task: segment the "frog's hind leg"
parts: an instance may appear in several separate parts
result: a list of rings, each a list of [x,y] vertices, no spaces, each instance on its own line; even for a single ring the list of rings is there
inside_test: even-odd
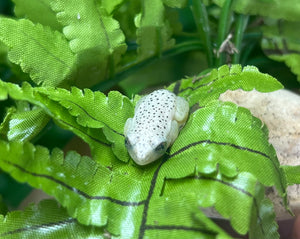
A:
[[[180,127],[182,127],[185,123],[187,119],[189,111],[189,105],[187,101],[183,98],[178,96],[176,98],[176,105],[175,120],[178,122]]]

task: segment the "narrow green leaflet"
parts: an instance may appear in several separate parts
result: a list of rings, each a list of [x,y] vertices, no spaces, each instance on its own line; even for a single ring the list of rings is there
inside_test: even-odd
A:
[[[107,0],[102,0],[102,5],[106,10],[109,15],[111,15],[119,6],[125,2],[125,0],[113,0],[115,1]]]
[[[4,118],[0,125],[0,134],[2,139],[7,139],[7,134],[9,130],[9,122],[11,118],[12,115],[16,112],[16,108],[14,107],[9,107],[6,111],[5,117]]]
[[[44,111],[36,107],[35,109],[31,110],[29,104],[26,102],[15,102],[18,103],[23,103],[27,104],[26,109],[21,109],[18,107],[11,107],[7,109],[6,114],[0,126],[0,133],[3,139],[14,140],[26,141],[31,139],[39,133],[45,126],[48,122],[50,118],[46,115]]]
[[[56,18],[56,14],[51,8],[50,4],[51,0],[32,0],[28,1],[18,0],[11,0],[14,2],[15,6],[15,15],[19,18],[26,18],[30,20],[35,23],[39,23],[45,26],[49,26],[54,30],[62,31],[62,27],[59,23]]]
[[[7,56],[8,50],[7,46],[0,41],[0,63],[2,64],[6,64],[7,62]]]
[[[108,141],[112,143],[112,149],[116,156],[123,161],[128,161],[129,157],[124,144],[124,126],[127,119],[133,116],[134,109],[132,104],[128,98],[115,91],[110,92],[107,97],[102,92],[93,92],[86,88],[83,92],[77,88],[73,87],[71,91],[69,91],[62,89],[39,88],[39,92],[46,95],[50,99],[57,102],[67,109],[72,116],[76,117],[77,122],[82,126],[89,128],[93,128],[97,129],[101,128]]]
[[[111,91],[108,96],[100,92],[93,92],[88,89],[83,91],[75,87],[69,91],[61,88],[37,87],[34,88],[25,82],[22,88],[13,84],[0,81],[0,99],[6,100],[8,96],[16,100],[24,100],[40,107],[57,122],[62,126],[72,131],[88,143],[91,147],[93,155],[101,155],[102,160],[106,160],[104,155],[108,155],[111,157],[111,149],[118,158],[123,161],[128,161],[129,157],[124,144],[124,137],[123,133],[125,122],[128,118],[133,116],[133,106],[129,99],[118,92]]]
[[[249,239],[268,238],[280,238],[280,235],[278,233],[278,226],[276,222],[276,216],[274,211],[274,207],[270,199],[266,198],[265,195],[265,189],[258,186],[256,188],[256,200],[254,205],[253,206],[253,212],[251,220],[251,224],[249,234]],[[256,209],[259,208],[259,210]]]
[[[231,67],[224,65],[219,68],[211,70],[211,71],[205,74],[201,74],[197,76],[179,81],[171,85],[167,89],[173,91],[179,95],[185,97],[189,101],[190,107],[198,103],[200,107],[204,106],[211,101],[219,99],[220,94],[224,93],[227,90],[231,90],[242,89],[246,91],[250,91],[254,89],[261,92],[269,92],[277,90],[284,87],[274,78],[268,74],[260,73],[256,67],[252,66],[247,66],[243,68],[239,65],[232,65]]]
[[[172,31],[169,24],[164,15],[165,11],[164,5],[162,0],[143,0],[141,13],[136,17],[135,22],[137,29],[136,35],[137,35],[138,52],[138,56],[140,60],[156,55],[161,55],[162,51],[167,49],[171,47],[175,44],[175,40],[171,39]]]
[[[29,84],[25,83],[22,88],[17,85],[11,83],[7,83],[0,81],[0,99],[5,100],[9,96],[16,100],[27,101],[33,104],[38,106],[46,112],[50,116],[54,119],[56,123],[62,127],[71,131],[80,137],[89,144],[93,155],[103,163],[107,158],[110,159],[114,157],[111,150],[111,144],[106,139],[101,129],[92,128],[88,128],[78,124],[76,118],[69,114],[69,110],[63,107],[57,102],[49,100],[47,96],[39,94],[36,90],[41,88],[32,88]],[[13,114],[12,114],[12,108],[7,114],[7,116],[2,124],[0,128],[0,133],[3,134],[9,130],[9,121]],[[128,156],[127,154],[123,156],[123,159],[125,156],[128,161]],[[122,139],[123,148],[125,148],[124,143]],[[22,133],[21,128],[18,132]]]
[[[126,37],[126,41],[129,42],[135,42],[136,40],[136,27],[133,23],[136,16],[140,12],[142,1],[125,1],[123,5],[114,12],[113,14],[115,18],[119,23],[122,30],[123,30]],[[106,8],[109,12],[109,8],[107,3],[112,3],[116,1],[105,0],[103,3],[104,7],[106,5],[105,9]],[[123,62],[124,61],[128,61],[127,57],[128,55],[127,53],[126,55],[122,60],[122,64]],[[132,58],[136,57],[136,54],[133,54]],[[130,51],[130,49],[127,50]]]
[[[290,185],[296,184],[300,184],[300,165],[294,166],[283,165],[282,168],[285,173],[287,180],[287,184]]]
[[[11,238],[36,238],[51,239],[88,238],[98,238],[100,239],[109,238],[110,235],[104,229],[100,227],[89,226],[89,227],[82,225],[68,215],[65,209],[58,205],[57,201],[51,200],[46,200],[37,205],[32,205],[28,207],[23,211],[16,211],[8,213],[5,217],[0,215],[0,238],[6,239]]]
[[[75,58],[69,47],[68,43],[62,34],[56,31],[51,30],[49,27],[45,27],[39,24],[34,24],[30,21],[25,19],[17,20],[6,18],[0,18],[0,40],[10,48],[8,55],[9,60],[14,63],[19,65],[25,73],[28,73],[33,81],[37,84],[41,84],[51,86],[55,86],[67,84],[67,82],[71,80],[71,75]]]
[[[261,0],[235,0],[232,4],[232,8],[239,13],[265,16],[277,19],[284,19],[294,21],[298,21],[300,17],[300,2],[297,0],[283,0],[285,1],[271,0],[267,1]],[[221,6],[222,6],[226,0],[214,0],[212,1]]]
[[[11,116],[9,122],[9,130],[7,134],[8,140],[13,140],[26,141],[31,139],[37,135],[46,125],[49,121],[50,117],[47,115],[45,113],[42,109],[38,108],[34,108],[34,109],[26,111],[20,112],[16,112],[12,115]]]
[[[187,0],[163,0],[163,3],[170,7],[176,8],[180,8],[184,7],[187,3]]]
[[[277,61],[281,61],[285,62],[287,66],[289,66],[292,72],[297,75],[298,80],[300,83],[300,39],[299,35],[300,33],[299,26],[300,22],[275,21],[270,21],[268,25],[264,26],[262,29],[264,35],[261,44],[263,50],[266,55],[270,58]]]
[[[16,101],[17,107],[11,107],[7,110],[6,115],[3,121],[0,126],[0,134],[2,134],[5,139],[12,140],[19,140],[24,142],[33,138],[36,134],[42,130],[49,121],[50,117],[41,109],[37,107],[31,108],[30,104],[26,102],[22,101]]]
[[[55,0],[52,5],[53,10],[57,12],[57,20],[64,26],[63,33],[69,41],[71,50],[77,55],[77,63],[80,67],[77,73],[77,80],[76,84],[80,86],[90,86],[103,79],[112,76],[115,72],[115,67],[119,61],[122,54],[124,54],[127,48],[125,42],[125,37],[120,28],[119,23],[108,14],[104,7],[100,6],[100,1],[65,0]]]

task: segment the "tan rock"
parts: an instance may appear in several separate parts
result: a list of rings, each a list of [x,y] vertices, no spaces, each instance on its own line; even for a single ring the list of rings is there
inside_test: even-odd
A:
[[[219,99],[222,101],[229,101],[237,104],[238,105],[249,109],[253,115],[262,120],[267,126],[269,130],[269,141],[274,147],[281,165],[300,165],[300,96],[287,90],[280,90],[269,93],[262,93],[254,90],[249,92],[247,92],[240,90],[235,91],[228,91],[221,95]],[[290,207],[295,214],[299,214],[300,210],[300,185],[288,186],[288,196]],[[269,197],[274,201],[276,214],[278,218],[286,218],[288,215],[282,206],[280,199],[275,195],[273,190],[270,190]]]

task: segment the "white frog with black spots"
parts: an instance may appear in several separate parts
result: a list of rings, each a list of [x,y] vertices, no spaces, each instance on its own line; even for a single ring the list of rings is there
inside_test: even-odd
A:
[[[177,96],[173,93],[164,89],[154,91],[150,94],[143,97],[139,100],[135,108],[135,113],[133,118],[127,119],[124,129],[125,143],[127,149],[130,155],[135,162],[140,165],[145,165],[150,163],[161,157],[165,153],[167,149],[175,140],[178,136],[180,130],[184,125],[188,117],[189,109],[189,104],[184,98]]]

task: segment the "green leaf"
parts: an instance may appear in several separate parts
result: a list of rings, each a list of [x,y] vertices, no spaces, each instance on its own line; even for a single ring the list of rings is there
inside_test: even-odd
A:
[[[163,0],[163,3],[170,7],[175,8],[181,8],[185,6],[186,6],[187,2],[187,0]]]
[[[256,68],[235,66],[231,68],[224,66],[205,75],[181,81],[170,87],[174,91],[183,89],[182,94],[189,90],[192,97],[188,98],[192,106],[200,100],[202,107],[190,115],[188,121],[175,142],[161,159],[144,167],[136,165],[132,160],[128,161],[128,156],[124,144],[123,129],[126,119],[133,116],[133,103],[118,92],[111,92],[107,97],[100,92],[82,91],[74,87],[69,91],[64,89],[47,87],[32,87],[26,83],[21,87],[10,83],[0,82],[0,99],[5,100],[9,96],[16,100],[25,100],[40,107],[63,126],[90,140],[97,137],[101,139],[105,136],[112,144],[104,145],[97,142],[97,156],[93,153],[93,160],[87,157],[82,157],[71,151],[65,157],[62,151],[56,149],[50,154],[47,149],[27,143],[0,141],[0,167],[19,181],[27,182],[34,187],[40,188],[57,199],[68,211],[71,216],[77,218],[79,222],[88,225],[105,226],[108,232],[114,235],[125,235],[131,238],[158,237],[170,234],[175,238],[205,237],[212,238],[218,237],[227,238],[225,234],[215,228],[204,220],[196,220],[195,213],[202,207],[214,207],[225,218],[229,219],[234,229],[241,234],[256,230],[259,238],[278,238],[273,211],[269,201],[265,200],[262,186],[257,194],[257,184],[276,187],[280,195],[284,197],[286,204],[286,176],[277,159],[275,150],[268,142],[267,128],[246,109],[238,107],[232,103],[216,101],[221,93],[227,88],[242,87],[249,90],[255,88],[264,91],[280,88],[280,84],[270,76],[259,73]],[[107,149],[108,156],[101,155],[101,150]],[[110,153],[111,145],[114,151],[118,159]]]
[[[69,238],[107,238],[108,235],[103,228],[90,226],[89,227],[81,225],[74,219],[69,216],[64,208],[60,207],[54,200],[46,200],[37,205],[31,205],[23,211],[16,211],[8,213],[5,217],[0,215],[0,237],[4,239],[9,238],[38,238],[49,239],[62,238],[60,239]]]
[[[254,89],[261,92],[269,92],[277,90],[283,88],[283,87],[276,79],[271,76],[267,74],[260,73],[256,67],[252,66],[247,66],[243,68],[239,65],[233,65],[229,68],[226,64],[220,67],[221,68],[211,70],[211,71],[205,74],[203,73],[197,76],[191,78],[185,79],[171,85],[166,89],[168,89],[177,93],[181,96],[185,97],[189,101],[190,107],[198,103],[200,107],[204,106],[210,102],[218,99],[220,95],[227,90],[231,90],[242,89],[246,91],[250,91]]]
[[[72,151],[64,158],[63,153],[56,148],[50,156],[48,150],[42,147],[35,147],[28,143],[23,144],[18,142],[8,143],[0,140],[0,153],[1,168],[18,180],[25,181],[36,187],[41,188],[47,193],[54,196],[61,204],[67,208],[69,214],[83,224],[102,226],[110,233],[124,237],[125,235],[131,238],[161,238],[165,235],[172,235],[172,238],[191,238],[195,237],[212,238],[219,233],[222,238],[228,238],[225,233],[220,230],[207,219],[195,217],[195,213],[199,217],[199,207],[215,206],[218,211],[226,218],[230,218],[233,227],[240,233],[244,234],[250,229],[250,219],[254,213],[260,211],[260,198],[256,198],[257,181],[251,174],[242,173],[231,179],[218,174],[208,174],[194,173],[184,178],[174,178],[166,177],[170,170],[169,165],[170,159],[154,163],[146,168],[138,167],[133,164],[120,164],[118,160],[112,163],[111,167],[101,166],[87,157],[81,157]],[[264,217],[260,217],[258,227],[267,224]],[[179,173],[175,167],[171,173]],[[270,238],[267,231],[264,238]]]
[[[134,20],[136,16],[140,11],[141,7],[141,1],[125,1],[125,3],[119,8],[114,12],[114,16],[119,23],[122,30],[123,30],[126,37],[126,41],[129,42],[135,42],[136,40],[136,28],[134,24]],[[104,0],[106,1],[102,3],[106,6],[106,2],[111,4],[115,2],[116,1]],[[127,60],[124,56],[122,60],[128,61],[128,58]],[[106,7],[107,11],[109,11],[109,7]],[[134,54],[133,58],[136,55]],[[128,51],[130,50],[128,47]]]
[[[130,159],[124,144],[124,126],[127,118],[132,117],[134,110],[133,105],[128,98],[115,91],[110,91],[107,97],[102,92],[93,92],[89,89],[85,89],[84,92],[74,87],[70,91],[59,89],[40,88],[38,91],[42,93],[52,100],[57,102],[65,108],[69,110],[69,114],[76,117],[77,123],[83,127],[99,129],[101,128],[108,141],[112,143],[112,149],[115,155],[121,160],[126,162]]]
[[[287,180],[287,184],[290,185],[296,184],[300,184],[300,165],[294,166],[282,165],[284,166],[281,166],[286,176]]]
[[[261,187],[258,183],[258,185],[256,185],[256,191],[255,196],[256,194],[255,203],[253,204],[253,208],[251,221],[249,233],[249,239],[266,238],[280,238],[280,235],[278,233],[278,226],[276,222],[276,216],[274,211],[274,207],[270,199],[265,197],[265,188]]]
[[[267,25],[262,28],[264,36],[262,40],[261,45],[265,54],[270,58],[277,61],[284,62],[290,68],[293,73],[297,75],[298,80],[300,83],[300,36],[299,38],[300,31],[298,27],[300,22],[274,21],[269,21]]]
[[[9,130],[9,122],[11,118],[11,117],[16,111],[15,107],[9,107],[6,111],[5,117],[4,117],[3,121],[0,126],[0,134],[2,139],[7,139],[7,134]]]
[[[10,61],[21,66],[22,70],[30,75],[31,79],[37,84],[41,84],[50,86],[67,85],[67,82],[71,80],[71,75],[75,58],[69,47],[67,42],[61,33],[52,31],[49,27],[45,27],[39,24],[34,25],[31,21],[23,19],[18,21],[7,18],[0,18],[0,41],[2,41],[10,48],[9,50],[8,57]]]
[[[126,49],[125,38],[123,33],[120,28],[119,24],[112,16],[108,14],[104,7],[100,5],[100,1],[62,0],[55,0],[52,5],[53,10],[57,12],[57,20],[64,26],[63,33],[69,41],[70,48],[77,56],[79,68],[77,74],[77,85],[82,86],[90,86],[106,78],[114,75],[116,66],[120,60],[121,55],[125,53]]]
[[[15,100],[25,100],[40,107],[63,127],[72,131],[88,143],[91,147],[94,156],[101,155],[101,160],[107,161],[106,156],[109,155],[108,159],[112,158],[111,151],[111,146],[114,153],[121,161],[129,161],[129,156],[124,144],[124,137],[123,133],[125,122],[128,118],[133,116],[133,106],[129,99],[117,92],[111,91],[107,98],[102,92],[93,92],[88,89],[83,91],[74,87],[69,91],[61,88],[39,87],[32,88],[29,84],[25,83],[22,88],[13,84],[0,81],[0,99],[7,99],[8,95]]]
[[[143,0],[142,7],[142,12],[136,17],[135,22],[137,29],[136,35],[137,35],[138,52],[138,56],[140,60],[156,55],[160,56],[163,50],[165,50],[171,47],[175,44],[175,40],[171,39],[172,31],[170,27],[169,23],[165,18],[164,14],[165,10],[162,0]]]
[[[128,165],[112,158],[103,166],[98,165],[87,157],[81,157],[74,153],[69,153],[63,160],[63,153],[57,149],[53,151],[51,157],[45,148],[39,147],[34,147],[30,144],[10,143],[1,142],[0,151],[5,157],[0,156],[1,168],[10,173],[18,180],[29,182],[32,186],[41,188],[49,194],[55,196],[60,203],[68,208],[69,213],[84,224],[105,225],[107,220],[115,221],[114,226],[108,224],[107,230],[114,234],[125,234],[134,237],[144,235],[157,235],[157,233],[174,233],[180,229],[179,238],[184,234],[189,236],[204,233],[200,226],[195,222],[191,212],[199,206],[204,207],[214,206],[222,216],[231,220],[232,225],[238,233],[245,234],[252,227],[264,225],[271,226],[271,233],[276,225],[272,220],[255,224],[253,220],[253,210],[260,216],[260,208],[255,196],[257,180],[267,186],[275,185],[281,195],[285,195],[285,177],[281,170],[273,148],[268,142],[266,129],[257,118],[251,116],[250,112],[231,103],[212,102],[208,105],[194,112],[165,158],[145,167],[137,167],[131,160]],[[119,226],[130,215],[134,215],[133,224],[126,227]],[[68,101],[71,97],[64,93],[62,89],[59,95]],[[186,203],[187,207],[176,206],[179,200]],[[94,212],[99,210],[110,213],[93,214],[88,212]],[[76,89],[72,94],[78,96],[80,92]],[[50,87],[47,92],[54,97]],[[175,206],[174,215],[169,213]],[[162,201],[162,197],[167,198],[167,202]],[[183,216],[178,220],[178,213]],[[264,235],[269,232],[262,230]],[[90,93],[85,92],[85,98]],[[161,210],[167,210],[164,215]],[[72,113],[77,116],[75,109]],[[175,187],[171,182],[176,182]],[[198,204],[193,207],[193,202]],[[140,225],[137,230],[135,225]],[[82,123],[87,121],[83,118]],[[250,176],[249,172],[256,177]],[[157,226],[154,221],[158,222]]]
[[[51,9],[50,4],[51,0],[33,0],[29,1],[17,0],[11,0],[14,2],[15,6],[15,15],[19,18],[26,18],[30,20],[35,23],[39,23],[45,26],[49,26],[54,30],[62,31],[62,27],[57,21],[55,12]]]
[[[115,1],[107,0],[102,0],[102,5],[106,10],[109,15],[111,15],[119,6],[125,2],[125,0],[113,0]]]
[[[266,1],[258,0],[237,0],[232,2],[232,7],[236,12],[244,14],[257,15],[265,16],[277,19],[285,19],[293,21],[298,21],[300,17],[300,2],[297,0],[273,1],[275,0]],[[214,0],[214,2],[220,6],[222,6],[226,0]]]
[[[279,238],[277,231],[277,225],[275,219],[275,214],[273,210],[272,203],[264,197],[264,187],[256,182],[256,178],[247,173],[241,173],[234,179],[223,178],[219,175],[215,177],[204,175],[189,176],[183,179],[167,179],[164,186],[164,190],[162,194],[164,198],[176,198],[180,206],[172,211],[170,203],[164,202],[168,205],[159,204],[152,207],[156,210],[150,213],[158,213],[163,214],[164,212],[169,213],[169,220],[165,223],[175,222],[180,223],[179,215],[184,214],[185,209],[192,212],[193,204],[198,203],[201,208],[214,206],[224,219],[230,219],[232,227],[240,234],[244,235],[251,226],[250,234],[254,231],[256,231],[257,238]],[[222,203],[225,201],[229,202],[226,206]],[[175,214],[172,218],[172,212]],[[268,230],[264,229],[269,226]],[[195,193],[198,189],[199,193]]]
[[[9,122],[9,130],[7,134],[8,140],[13,141],[13,140],[26,141],[30,140],[38,134],[46,125],[49,121],[49,116],[45,114],[45,113],[42,109],[38,108],[34,108],[25,111],[19,112],[15,112],[15,113],[11,115]]]
[[[232,103],[228,102],[221,103],[216,101],[209,104],[193,113],[170,150],[169,161],[166,165],[171,165],[175,172],[180,171],[181,175],[169,173],[169,177],[184,177],[193,173],[196,167],[199,172],[204,173],[214,173],[218,165],[220,172],[228,177],[234,177],[238,172],[249,172],[255,176],[261,183],[267,186],[275,185],[280,195],[285,196],[286,192],[286,180],[277,158],[275,150],[268,142],[268,132],[266,126],[258,119],[252,116],[249,110],[239,107]],[[179,170],[183,165],[187,165],[183,169]],[[192,158],[193,164],[190,163]]]
[[[7,46],[0,41],[0,63],[2,64],[6,64],[7,62],[7,56],[8,50]]]

